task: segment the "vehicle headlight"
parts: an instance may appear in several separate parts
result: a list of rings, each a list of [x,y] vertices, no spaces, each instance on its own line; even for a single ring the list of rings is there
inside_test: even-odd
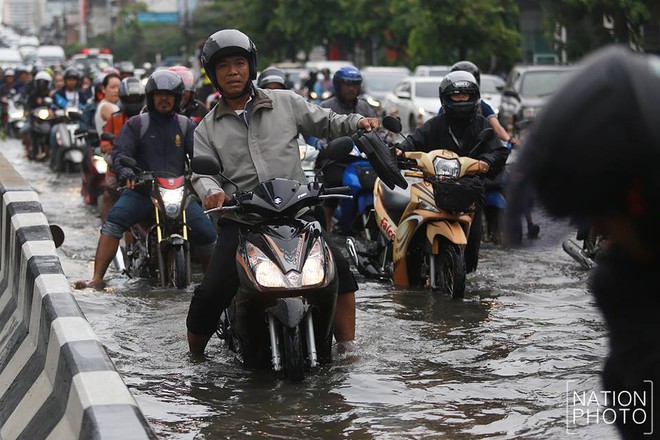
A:
[[[159,188],[160,197],[164,205],[166,215],[171,218],[177,217],[181,207],[183,197],[184,187],[173,189]]]
[[[370,97],[366,97],[368,98],[366,99],[368,103],[369,104],[373,107],[379,108],[381,105],[382,104],[378,101]]]
[[[325,256],[320,241],[317,239],[312,247],[303,268],[302,275],[302,286],[311,286],[319,284],[324,280],[325,274]]]
[[[106,174],[108,169],[108,164],[104,157],[95,155],[93,158],[93,165],[96,170],[99,174]]]
[[[458,178],[460,173],[460,162],[456,159],[447,159],[436,157],[433,161],[436,176],[445,177]]]
[[[277,265],[266,257],[262,251],[251,243],[247,243],[246,250],[249,265],[251,266],[253,272],[257,283],[263,287],[278,288],[282,288],[287,287],[286,281],[281,271]]]
[[[50,114],[49,110],[45,108],[42,108],[36,112],[36,115],[39,119],[46,120],[49,118]]]

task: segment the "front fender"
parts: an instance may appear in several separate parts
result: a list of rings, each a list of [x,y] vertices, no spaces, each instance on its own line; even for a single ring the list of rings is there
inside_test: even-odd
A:
[[[266,309],[267,313],[273,315],[283,326],[290,328],[294,328],[300,324],[307,313],[310,306],[302,297],[292,297],[290,298],[279,298],[275,305]]]
[[[438,221],[436,222],[430,222],[427,224],[426,231],[427,238],[429,242],[434,244],[433,253],[437,253],[435,246],[435,237],[439,235],[446,237],[450,242],[459,245],[467,245],[467,237],[465,231],[458,222]]]

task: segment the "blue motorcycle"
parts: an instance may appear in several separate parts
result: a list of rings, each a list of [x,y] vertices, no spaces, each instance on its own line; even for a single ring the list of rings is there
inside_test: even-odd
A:
[[[490,242],[499,245],[503,243],[504,239],[504,228],[506,201],[504,194],[505,188],[509,178],[508,170],[506,168],[493,179],[486,179],[484,183],[485,187],[484,220],[483,237],[483,241]],[[506,146],[511,151],[513,145],[507,142]]]

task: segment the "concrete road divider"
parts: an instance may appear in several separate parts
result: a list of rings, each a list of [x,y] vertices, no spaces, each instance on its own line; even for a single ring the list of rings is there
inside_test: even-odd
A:
[[[73,297],[56,252],[47,221],[37,195],[1,154],[0,157],[0,439],[150,439],[156,436]]]

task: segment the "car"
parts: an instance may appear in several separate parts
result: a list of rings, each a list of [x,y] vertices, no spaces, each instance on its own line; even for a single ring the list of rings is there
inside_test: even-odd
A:
[[[450,72],[452,66],[446,65],[418,65],[413,72],[413,76],[439,76],[443,77]]]
[[[36,60],[36,63],[46,66],[54,66],[61,67],[65,62],[66,57],[64,49],[60,46],[52,45],[42,45],[37,48],[35,56]]]
[[[493,109],[496,115],[498,114],[500,105],[501,104],[502,94],[505,84],[504,80],[498,76],[489,74],[480,74],[480,91],[482,99],[486,101]]]
[[[553,93],[566,79],[574,68],[570,66],[558,65],[515,65],[507,77],[502,96],[498,117],[501,124],[510,134],[517,131],[516,127],[521,121],[526,121],[525,125],[532,121],[547,100]]]
[[[383,102],[383,107],[386,113],[399,118],[402,124],[402,132],[409,133],[419,126],[438,114],[440,106],[439,91],[439,87],[443,77],[433,76],[423,77],[413,76],[409,76],[400,81],[395,87],[393,91],[387,94]]]
[[[399,82],[411,74],[410,70],[406,67],[391,67],[369,66],[360,70],[363,78],[362,89],[362,95],[376,110],[380,114],[383,112],[382,103],[387,94],[392,91]]]
[[[4,69],[9,68],[15,68],[23,63],[23,59],[20,53],[17,49],[5,48],[0,48],[0,67]]]

